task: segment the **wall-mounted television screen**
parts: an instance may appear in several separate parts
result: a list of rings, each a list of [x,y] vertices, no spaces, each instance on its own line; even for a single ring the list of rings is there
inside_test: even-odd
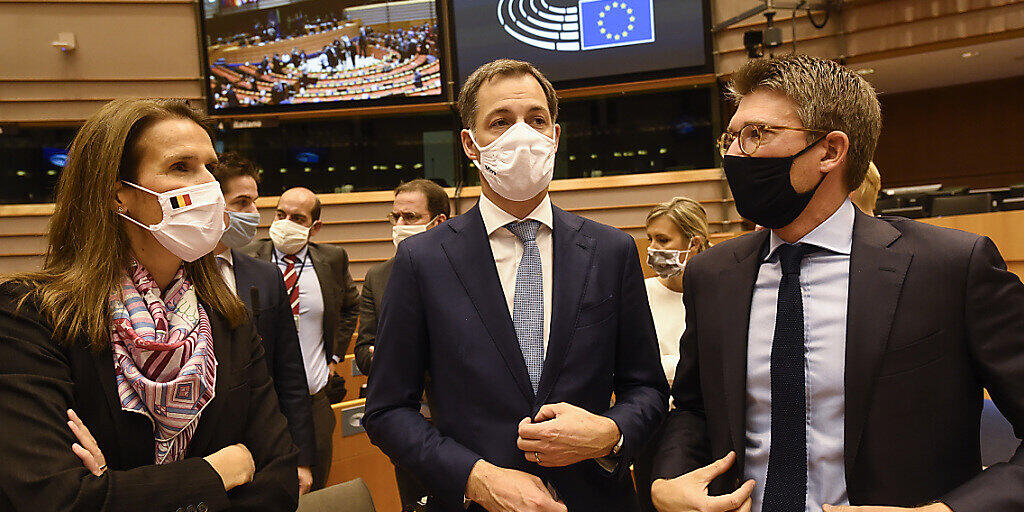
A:
[[[443,101],[441,50],[441,31],[436,0],[201,0],[209,108],[213,114],[247,113],[265,111],[302,110],[423,101]]]
[[[707,72],[709,68],[708,20],[706,0],[452,0],[458,73],[461,82],[480,65],[500,57],[525,60],[537,65],[548,78],[562,86],[581,85],[587,82],[610,82],[627,75],[655,75],[659,73],[688,73]]]

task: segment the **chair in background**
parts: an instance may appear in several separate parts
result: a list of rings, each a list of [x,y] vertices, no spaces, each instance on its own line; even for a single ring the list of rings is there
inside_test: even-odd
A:
[[[334,485],[300,497],[297,512],[376,512],[369,489],[361,478]]]

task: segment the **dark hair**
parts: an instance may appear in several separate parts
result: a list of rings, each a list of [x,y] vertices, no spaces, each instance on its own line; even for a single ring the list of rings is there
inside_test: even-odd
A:
[[[432,181],[425,179],[416,179],[411,181],[403,183],[396,188],[394,192],[396,196],[401,193],[408,192],[420,192],[426,197],[429,214],[433,218],[443,214],[447,217],[450,217],[450,202],[449,197],[443,188]]]
[[[322,205],[321,201],[318,196],[314,196],[314,203],[310,213],[311,222],[315,222],[319,220],[321,215]]]
[[[460,91],[457,102],[458,110],[464,127],[470,129],[474,128],[475,119],[478,112],[477,94],[481,86],[488,81],[498,76],[513,77],[528,75],[532,76],[537,80],[544,92],[553,123],[558,117],[558,99],[554,88],[548,79],[534,66],[527,62],[509,59],[499,59],[483,65],[478,68],[467,78]]]
[[[260,183],[260,172],[255,163],[235,152],[227,152],[219,156],[218,163],[210,169],[215,178],[220,184],[222,192],[226,192],[225,185],[235,178],[245,176],[251,177],[256,183]]]

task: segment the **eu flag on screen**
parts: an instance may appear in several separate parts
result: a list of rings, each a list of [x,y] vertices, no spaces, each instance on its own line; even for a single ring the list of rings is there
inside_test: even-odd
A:
[[[651,42],[655,41],[653,0],[579,0],[579,15],[582,49],[586,50],[607,48]]]

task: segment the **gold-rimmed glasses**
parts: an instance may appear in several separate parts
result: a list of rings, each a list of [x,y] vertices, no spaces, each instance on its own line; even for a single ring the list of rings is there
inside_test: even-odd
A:
[[[784,130],[792,130],[825,135],[828,131],[796,127],[783,126],[760,123],[746,123],[738,132],[726,131],[722,133],[717,143],[719,151],[722,157],[725,157],[733,142],[738,139],[740,151],[747,156],[752,156],[763,143],[765,136],[774,132]]]

